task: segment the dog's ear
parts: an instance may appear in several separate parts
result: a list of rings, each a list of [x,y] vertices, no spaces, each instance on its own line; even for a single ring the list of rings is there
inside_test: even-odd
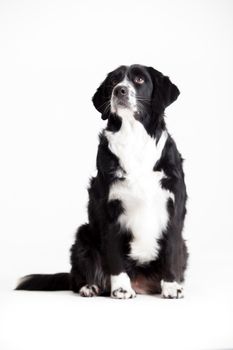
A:
[[[153,83],[153,93],[152,97],[154,105],[155,105],[158,110],[158,112],[161,112],[178,98],[180,92],[176,85],[172,83],[169,77],[165,76],[160,72],[151,67],[148,67]]]
[[[106,119],[108,118],[110,110],[110,106],[109,103],[110,103],[108,95],[106,90],[106,83],[107,77],[105,80],[98,88],[92,99],[94,106],[97,110],[98,111],[102,114],[101,118],[105,120]]]
[[[177,99],[180,93],[180,92],[176,85],[172,83],[168,76],[163,76],[162,81],[162,85],[161,90],[164,102],[165,107],[169,106],[172,103]]]

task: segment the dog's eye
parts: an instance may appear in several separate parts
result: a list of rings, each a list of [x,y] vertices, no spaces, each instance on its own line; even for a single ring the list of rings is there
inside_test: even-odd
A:
[[[114,86],[117,84],[117,79],[115,78],[114,77],[111,81],[111,85]]]
[[[142,85],[144,83],[144,79],[142,77],[138,76],[137,75],[134,79],[134,82],[137,84]]]

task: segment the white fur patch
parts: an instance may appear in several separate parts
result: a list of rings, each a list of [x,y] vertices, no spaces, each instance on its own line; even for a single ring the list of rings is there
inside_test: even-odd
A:
[[[178,283],[174,281],[175,282],[166,282],[162,280],[161,283],[162,292],[162,296],[165,298],[172,298],[170,299],[179,298],[183,298],[184,296],[183,291],[183,287]]]
[[[132,233],[133,239],[131,243],[129,256],[139,263],[145,263],[155,259],[158,254],[159,246],[157,241],[166,228],[168,221],[167,202],[169,198],[173,198],[171,192],[162,188],[160,182],[164,176],[164,172],[153,171],[153,167],[160,158],[167,139],[167,132],[164,130],[156,146],[156,140],[147,133],[143,125],[133,117],[133,114],[126,113],[122,118],[122,126],[118,132],[104,131],[109,143],[109,148],[119,159],[120,165],[125,172],[123,181],[117,181],[110,187],[109,200],[117,199],[121,200],[124,208],[124,213],[119,217],[119,221],[122,227],[129,229]]]
[[[135,291],[132,289],[129,277],[125,272],[123,272],[118,275],[111,275],[111,297],[119,299],[125,299],[134,298],[136,295]]]

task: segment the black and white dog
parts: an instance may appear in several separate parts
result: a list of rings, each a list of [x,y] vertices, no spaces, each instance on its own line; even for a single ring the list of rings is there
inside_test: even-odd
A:
[[[186,190],[181,156],[174,141],[167,131],[164,118],[164,109],[177,99],[179,91],[169,78],[151,67],[133,65],[131,66],[122,66],[111,72],[97,90],[93,98],[94,107],[102,114],[102,119],[107,120],[107,127],[101,132],[97,156],[97,176],[92,178],[90,183],[88,211],[89,221],[78,229],[75,242],[71,249],[71,272],[51,275],[30,275],[23,278],[16,289],[33,290],[70,290],[83,296],[110,295],[114,298],[125,299],[135,297],[137,293],[155,294],[160,292],[164,298],[179,298],[183,296],[183,284],[188,255],[186,246],[182,233],[186,211]]]

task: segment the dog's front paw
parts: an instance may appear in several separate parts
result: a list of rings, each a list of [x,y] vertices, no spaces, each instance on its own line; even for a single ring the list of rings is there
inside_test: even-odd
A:
[[[80,296],[85,297],[91,297],[96,296],[100,294],[100,290],[98,286],[96,285],[84,285],[84,286],[80,288],[79,292]]]
[[[128,275],[124,272],[123,272],[118,275],[112,275],[111,278],[111,296],[112,298],[121,299],[128,299],[136,297],[136,294],[134,290],[132,289],[130,280]]]
[[[119,287],[119,288],[114,290],[111,292],[111,296],[112,298],[121,299],[127,299],[134,298],[136,297],[136,293],[135,292],[132,288],[128,289],[122,288],[124,287]]]
[[[162,292],[162,296],[163,298],[172,299],[176,299],[183,298],[184,296],[183,291],[183,287],[178,283],[174,281],[175,282],[166,282],[162,280],[161,283]]]

